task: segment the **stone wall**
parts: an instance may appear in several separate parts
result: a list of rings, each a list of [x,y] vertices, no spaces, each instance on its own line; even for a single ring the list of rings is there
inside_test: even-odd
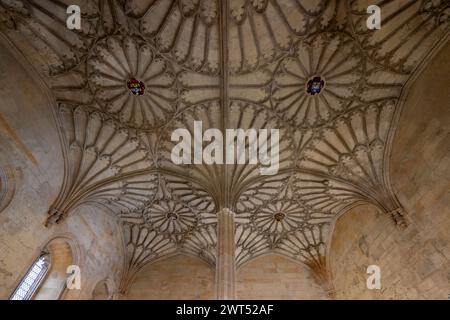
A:
[[[76,235],[76,239],[80,246],[81,266],[81,291],[74,290],[69,291],[64,299],[91,299],[94,290],[98,282],[107,279],[111,284],[111,291],[115,292],[119,286],[122,268],[124,264],[124,252],[122,238],[122,231],[115,218],[110,214],[97,209],[87,207],[83,207],[67,221],[67,230],[72,234]]]
[[[65,297],[69,299],[78,298],[89,299],[96,283],[107,277],[112,277],[117,283],[123,263],[123,254],[121,234],[117,221],[107,213],[93,208],[81,208],[72,213],[68,219],[60,225],[49,228],[43,226],[48,210],[58,193],[63,175],[63,161],[58,134],[52,112],[52,105],[33,73],[24,66],[10,50],[10,46],[0,39],[0,166],[13,168],[17,182],[13,199],[0,214],[0,299],[7,299],[10,295],[46,243],[55,236],[62,235],[69,237],[77,244],[82,283],[81,290],[68,291]]]
[[[450,292],[450,110],[450,92],[447,87],[450,82],[450,42],[438,54],[413,83],[405,102],[390,158],[390,173],[395,192],[408,213],[409,227],[403,231],[397,229],[389,218],[377,212],[375,208],[367,206],[358,207],[343,215],[337,222],[330,252],[331,265],[338,298],[345,299],[447,299]],[[381,267],[382,290],[367,290],[366,285],[366,267],[372,263]]]
[[[304,300],[313,299],[326,299],[326,295],[322,287],[316,281],[310,270],[305,266],[278,255],[268,255],[254,259],[237,270],[236,295],[238,299],[280,299],[285,300],[300,299]]]
[[[171,300],[184,299],[198,300],[203,299],[215,299],[215,289],[214,284],[215,278],[214,269],[199,258],[181,255],[176,255],[147,265],[139,271],[131,285],[126,296],[122,297],[125,299],[167,299]]]

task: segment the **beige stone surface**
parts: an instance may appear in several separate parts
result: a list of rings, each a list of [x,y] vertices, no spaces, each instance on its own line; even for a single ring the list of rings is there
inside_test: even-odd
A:
[[[203,299],[214,299],[215,295],[214,274],[214,269],[203,261],[198,258],[180,255],[176,255],[154,263],[146,265],[136,276],[128,292],[123,298],[128,299],[168,299],[172,300],[183,299],[190,299],[194,300]]]
[[[446,0],[400,0],[379,2],[384,18],[381,30],[367,31],[365,17],[368,1],[307,1],[277,0],[265,1],[173,0],[102,1],[78,0],[84,14],[81,30],[69,30],[65,24],[65,13],[55,0],[0,0],[0,298],[8,298],[40,251],[55,237],[70,241],[73,259],[59,259],[58,274],[51,273],[42,289],[60,286],[65,265],[72,261],[82,268],[82,290],[64,292],[62,299],[117,297],[131,287],[130,297],[153,298],[234,298],[236,269],[242,297],[323,298],[323,287],[331,297],[335,286],[337,298],[440,298],[448,291],[449,197],[449,50],[443,51],[416,80],[416,70],[439,44],[449,40],[448,6]],[[203,128],[280,129],[279,175],[262,177],[259,164],[175,165],[171,159],[171,133],[179,127],[192,131],[194,121],[202,121]],[[384,289],[378,292],[364,290],[365,267],[375,260],[383,268]],[[218,212],[227,207],[236,215],[225,229],[218,225]],[[127,85],[133,78],[145,84],[145,94],[135,96]],[[340,218],[333,233],[333,225],[339,214],[358,203],[376,205],[355,208]],[[310,91],[312,83],[320,87],[319,93]]]
[[[447,87],[450,80],[450,44],[443,48],[412,85],[407,96],[394,142],[390,160],[391,178],[397,194],[408,213],[409,227],[403,231],[399,231],[388,218],[374,207],[360,206],[343,215],[337,222],[330,251],[331,264],[338,298],[347,299],[447,299],[450,292],[450,136],[450,92]],[[381,267],[382,290],[367,290],[366,285],[366,267],[373,264]]]
[[[236,293],[237,299],[271,299],[292,300],[299,299],[303,300],[316,299],[326,299],[327,297],[323,288],[319,285],[312,272],[305,266],[278,255],[266,255],[268,256],[259,257],[244,265],[236,271]]]
[[[70,237],[78,248],[78,259],[81,272],[81,290],[67,291],[66,298],[76,298],[89,299],[96,282],[110,275],[118,283],[124,257],[121,233],[116,219],[102,210],[89,207],[81,207],[74,211],[74,215],[65,222],[51,229],[44,226],[49,206],[59,192],[63,170],[63,162],[58,135],[54,122],[52,110],[49,106],[52,102],[48,99],[39,83],[30,72],[23,68],[20,61],[12,55],[10,50],[0,45],[0,116],[6,119],[8,126],[0,125],[0,144],[2,152],[0,156],[0,165],[14,167],[21,177],[17,184],[14,197],[8,207],[0,213],[0,299],[8,298],[33,261],[37,258],[40,251],[50,239],[62,235]]]

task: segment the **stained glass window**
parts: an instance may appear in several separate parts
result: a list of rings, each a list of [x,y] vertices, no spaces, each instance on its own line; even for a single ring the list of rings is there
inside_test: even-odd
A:
[[[12,295],[11,294],[10,300],[30,300],[38,288],[49,268],[50,264],[50,255],[47,253],[42,253],[39,257],[33,264],[28,271]]]

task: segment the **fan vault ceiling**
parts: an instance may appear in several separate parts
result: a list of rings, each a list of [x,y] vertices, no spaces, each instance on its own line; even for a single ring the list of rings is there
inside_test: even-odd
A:
[[[297,0],[134,0],[126,1],[0,0],[0,27],[39,71],[50,88],[57,102],[55,109],[64,152],[65,174],[60,193],[49,211],[47,225],[60,222],[76,207],[85,204],[101,205],[113,211],[122,221],[127,243],[128,270],[131,274],[150,261],[175,252],[183,252],[199,256],[214,265],[216,257],[216,211],[229,207],[236,215],[236,261],[238,266],[261,254],[276,252],[303,262],[320,273],[326,268],[325,256],[333,222],[338,214],[361,202],[371,203],[390,215],[399,226],[406,226],[405,214],[390,186],[387,168],[390,143],[400,108],[399,99],[406,82],[431,50],[449,34],[450,1],[375,1],[382,9],[382,30],[366,30],[366,1],[322,0],[309,1]],[[280,170],[276,176],[260,176],[257,165],[174,165],[171,161],[171,132],[178,127],[193,130],[193,120],[202,120],[204,128],[280,128]],[[65,28],[66,9],[73,1],[82,7],[83,30],[73,32]],[[133,95],[126,84],[131,78],[145,85],[145,95]],[[312,95],[304,89],[316,76],[323,83],[319,93]]]

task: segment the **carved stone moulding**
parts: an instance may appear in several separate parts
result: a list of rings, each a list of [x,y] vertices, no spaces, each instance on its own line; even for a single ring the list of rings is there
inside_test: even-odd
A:
[[[0,213],[9,206],[14,197],[15,192],[16,188],[16,177],[14,173],[15,170],[9,166],[0,167]]]
[[[88,68],[87,75],[89,86],[96,102],[102,110],[113,117],[126,126],[139,129],[149,129],[159,127],[165,124],[175,112],[178,94],[177,83],[174,72],[169,62],[153,50],[148,44],[135,38],[129,37],[108,37],[97,43],[87,61]]]

